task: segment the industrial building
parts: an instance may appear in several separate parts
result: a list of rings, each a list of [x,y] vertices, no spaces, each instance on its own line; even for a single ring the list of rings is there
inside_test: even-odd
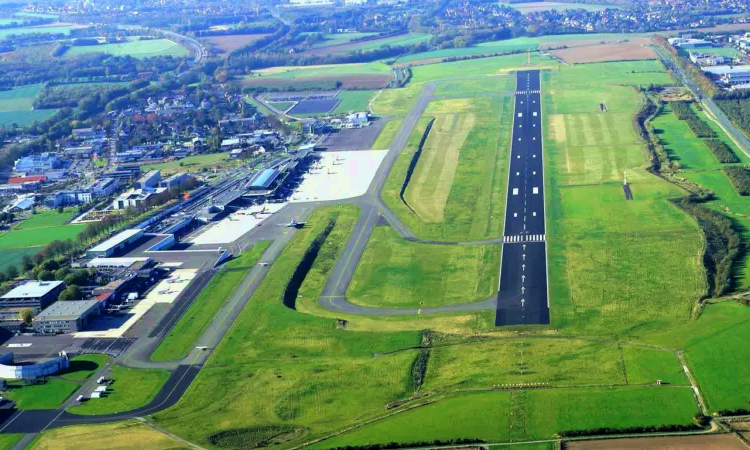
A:
[[[81,331],[88,325],[90,316],[100,314],[100,302],[96,300],[77,300],[75,301],[63,301],[55,302],[36,316],[33,320],[33,327],[37,333],[46,334],[57,334]]]
[[[160,181],[162,180],[161,173],[159,170],[151,170],[145,174],[137,181],[136,186],[137,188],[144,189],[154,188],[158,186]]]
[[[670,45],[681,48],[686,49],[700,48],[713,47],[714,45],[712,42],[700,39],[684,38],[669,38],[668,41]]]
[[[146,206],[149,199],[153,194],[153,192],[140,189],[136,189],[128,192],[124,192],[113,201],[112,205],[114,210],[122,210],[130,208],[141,208]]]
[[[158,185],[160,188],[171,189],[176,189],[181,187],[186,184],[191,177],[188,173],[177,173],[159,182]]]
[[[712,66],[703,68],[703,71],[718,77],[721,81],[728,85],[736,86],[737,85],[744,85],[750,83],[750,65],[742,66],[732,66],[725,65],[721,66]]]
[[[14,357],[13,353],[8,353],[0,356],[0,378],[9,379],[34,379],[41,376],[47,376],[55,374],[70,367],[70,362],[66,353],[62,350],[57,357],[33,364],[26,364],[14,365]]]
[[[92,258],[101,257],[110,257],[118,250],[122,250],[127,246],[139,240],[144,234],[144,230],[140,229],[127,229],[111,237],[105,241],[88,250],[87,252],[87,256]]]
[[[63,162],[54,153],[45,152],[40,154],[36,154],[20,158],[15,161],[14,168],[15,172],[20,173],[26,173],[43,172],[60,168],[63,166]]]
[[[63,281],[27,281],[27,282],[15,288],[0,298],[0,318],[5,319],[14,319],[18,318],[20,311],[28,308],[37,314],[57,299],[60,293],[66,286]]]
[[[106,197],[114,193],[119,187],[117,181],[112,178],[103,178],[91,184],[88,188],[92,195],[96,197]]]

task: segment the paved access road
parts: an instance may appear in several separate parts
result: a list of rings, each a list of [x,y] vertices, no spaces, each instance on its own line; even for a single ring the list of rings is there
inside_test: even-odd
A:
[[[540,71],[518,71],[515,104],[515,108],[508,183],[499,290],[495,325],[549,324],[549,310],[547,284],[546,236],[543,163],[542,152],[542,120],[540,86]]]

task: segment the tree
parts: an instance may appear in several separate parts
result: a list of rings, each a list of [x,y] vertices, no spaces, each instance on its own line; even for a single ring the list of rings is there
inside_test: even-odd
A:
[[[6,268],[5,273],[10,280],[15,279],[19,274],[18,268],[15,265],[11,265]]]
[[[23,271],[26,272],[32,269],[35,265],[30,255],[27,254],[22,256],[21,265]]]
[[[63,290],[60,294],[58,298],[59,301],[65,301],[76,300],[81,299],[82,295],[80,287],[76,285],[70,285]]]
[[[64,208],[62,205],[57,207],[57,211],[58,213],[62,213],[64,212]]]
[[[30,325],[32,322],[34,315],[34,311],[30,308],[23,308],[19,313],[19,317],[25,324]]]
[[[43,270],[38,274],[37,279],[39,281],[50,281],[54,280],[54,273],[48,270]]]

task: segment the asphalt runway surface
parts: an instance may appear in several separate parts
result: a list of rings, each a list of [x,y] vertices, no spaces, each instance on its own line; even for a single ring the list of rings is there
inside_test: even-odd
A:
[[[549,324],[549,305],[548,301],[544,183],[542,148],[542,120],[540,86],[540,71],[518,71],[515,103],[512,144],[511,149],[500,278],[495,326],[539,324]]]

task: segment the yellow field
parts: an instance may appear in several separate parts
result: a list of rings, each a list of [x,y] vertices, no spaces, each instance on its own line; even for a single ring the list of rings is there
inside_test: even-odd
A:
[[[59,450],[72,449],[103,450],[122,449],[161,450],[185,448],[184,444],[146,425],[132,421],[107,424],[86,425],[58,428],[42,433],[39,439],[33,443],[31,450],[41,450],[52,449]]]
[[[474,126],[475,118],[474,114],[452,114],[437,117],[423,148],[419,161],[405,195],[405,199],[420,218],[426,222],[441,222],[444,218],[444,209],[450,193],[459,159],[461,149],[469,133]]]

